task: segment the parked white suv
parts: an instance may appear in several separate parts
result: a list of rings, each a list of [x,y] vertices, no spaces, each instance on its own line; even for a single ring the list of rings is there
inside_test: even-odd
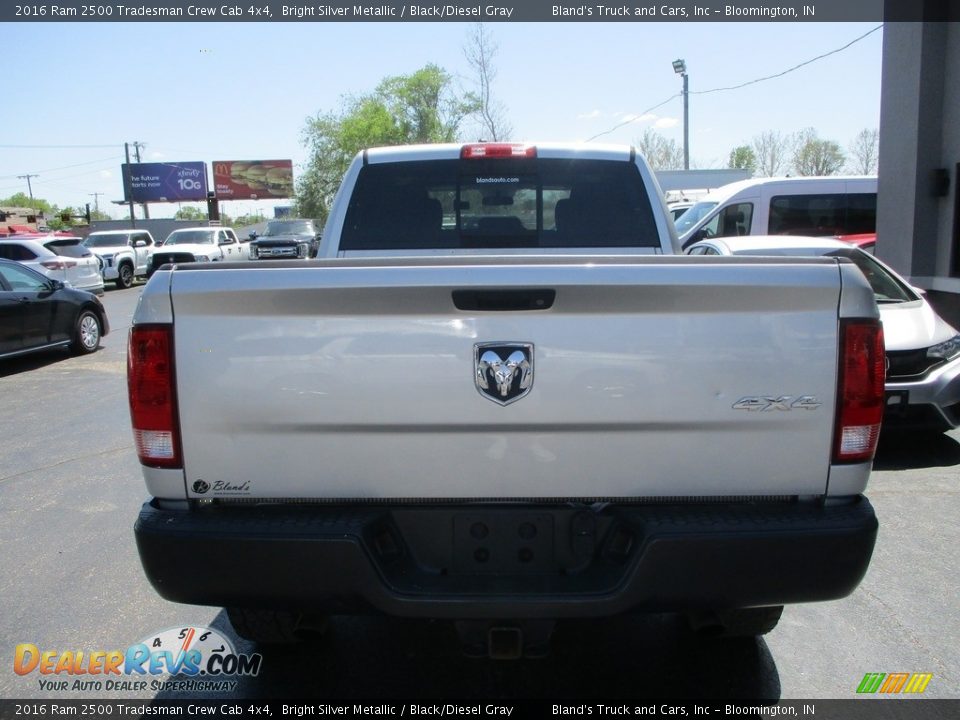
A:
[[[83,246],[79,237],[72,237],[47,235],[13,236],[6,238],[0,238],[0,258],[16,261],[42,274],[51,279],[60,281],[74,288],[100,294],[104,291],[99,262],[94,254]]]
[[[130,288],[136,277],[146,277],[155,244],[151,234],[145,230],[132,230],[115,230],[94,232],[87,236],[84,245],[100,257],[103,263],[102,273],[104,281],[114,281],[118,288]]]

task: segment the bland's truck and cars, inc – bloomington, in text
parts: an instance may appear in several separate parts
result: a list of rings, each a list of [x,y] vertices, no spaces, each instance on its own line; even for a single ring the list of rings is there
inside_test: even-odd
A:
[[[330,615],[367,613],[454,620],[467,651],[504,658],[544,653],[555,621],[636,612],[678,612],[703,631],[731,635],[764,633],[775,625],[785,604],[844,598],[867,572],[878,524],[865,492],[883,411],[884,341],[872,290],[854,264],[839,258],[683,257],[658,185],[645,161],[627,146],[481,144],[374,148],[356,156],[331,207],[316,261],[166,265],[144,287],[129,340],[128,377],[134,437],[149,495],[134,528],[142,566],[159,595],[176,602],[224,606],[239,635],[262,643],[292,641]]]

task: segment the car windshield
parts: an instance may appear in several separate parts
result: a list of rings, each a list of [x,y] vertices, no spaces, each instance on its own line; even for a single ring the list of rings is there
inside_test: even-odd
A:
[[[110,235],[94,233],[86,238],[83,243],[86,248],[97,248],[123,246],[127,245],[127,236],[123,235]]]
[[[855,263],[864,275],[873,290],[878,304],[907,302],[920,299],[906,283],[891,273],[870,255],[858,249],[838,250],[827,254],[828,256],[847,257]]]
[[[915,301],[920,299],[904,281],[882,265],[872,256],[857,248],[789,247],[782,247],[753,248],[737,251],[735,255],[768,256],[819,256],[848,258],[854,262],[868,281],[878,304],[885,304]]]
[[[713,201],[702,201],[695,204],[691,207],[677,219],[675,224],[678,234],[682,234],[695,225],[711,211],[716,207],[718,203]]]
[[[297,220],[293,221],[284,221],[268,222],[267,226],[263,234],[264,237],[282,235],[297,234],[314,235],[315,233],[312,222],[308,220]]]
[[[214,244],[214,231],[202,230],[182,230],[175,231],[169,235],[164,243],[164,246],[170,245],[197,244]]]
[[[85,247],[81,243],[80,238],[64,238],[45,243],[44,247],[60,256],[74,258],[79,258],[88,257],[93,254]]]

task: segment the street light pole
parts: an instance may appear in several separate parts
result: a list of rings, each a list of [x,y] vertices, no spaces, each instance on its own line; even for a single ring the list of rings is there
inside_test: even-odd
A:
[[[684,137],[683,141],[684,161],[684,169],[689,171],[689,90],[688,77],[684,59],[679,59],[672,62],[674,71],[682,76],[683,80],[683,91],[682,89],[684,112]]]

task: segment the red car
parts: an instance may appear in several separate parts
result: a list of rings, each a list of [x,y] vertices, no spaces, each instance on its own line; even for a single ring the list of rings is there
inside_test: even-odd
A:
[[[874,254],[874,250],[876,241],[876,232],[872,233],[866,233],[842,235],[834,236],[840,240],[855,246],[868,253]]]

